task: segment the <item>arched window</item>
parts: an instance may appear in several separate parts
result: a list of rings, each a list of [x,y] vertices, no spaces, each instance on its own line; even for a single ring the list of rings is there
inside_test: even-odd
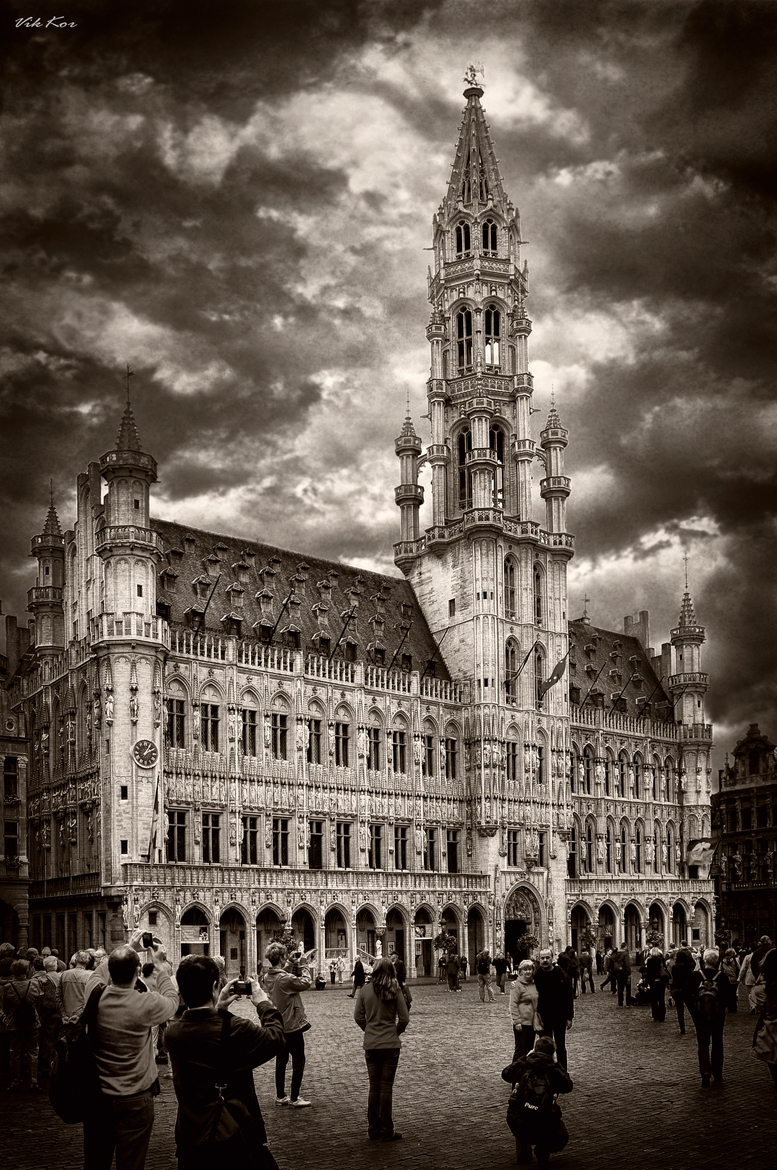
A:
[[[544,784],[546,780],[546,771],[545,748],[544,744],[540,742],[537,748],[537,780],[539,784]]]
[[[534,656],[535,676],[536,702],[538,707],[542,707],[544,696],[543,688],[545,679],[545,670],[544,655],[541,647],[536,647]]]
[[[637,872],[643,872],[643,835],[641,827],[637,826],[635,833],[635,867]]]
[[[592,822],[589,820],[586,825],[585,852],[585,864],[587,872],[594,873],[594,834]]]
[[[673,763],[671,759],[667,757],[665,763],[665,798],[667,802],[674,802],[675,785]]]
[[[499,369],[501,360],[501,312],[495,305],[488,305],[485,310],[484,319],[485,365],[491,369]]]
[[[457,256],[461,256],[470,252],[471,248],[470,235],[470,223],[462,222],[456,225],[455,233],[456,241],[456,252]]]
[[[604,794],[608,797],[612,795],[613,763],[611,756],[607,753],[604,760]]]
[[[568,877],[573,878],[578,878],[577,854],[579,837],[577,822],[573,820],[569,839],[567,863]]]
[[[505,683],[506,697],[509,702],[514,703],[517,696],[518,680],[516,676],[519,664],[518,651],[518,647],[514,640],[510,639],[506,644],[505,655]]]
[[[468,309],[462,309],[457,314],[457,335],[458,367],[460,372],[472,369],[473,357],[472,312]]]
[[[606,827],[605,846],[605,859],[606,869],[609,874],[613,872],[612,862],[613,842],[613,832],[611,824],[608,822]]]
[[[504,605],[505,617],[510,618],[515,617],[516,611],[515,568],[515,564],[512,557],[508,556],[504,562]]]
[[[579,759],[576,748],[570,752],[570,768],[569,773],[570,791],[573,795],[576,792],[579,773]]]
[[[660,798],[660,766],[658,757],[654,756],[652,763],[652,773],[651,777],[652,783],[652,797],[654,801],[658,801]]]
[[[625,797],[628,790],[627,759],[625,755],[621,754],[618,760],[618,796]]]
[[[621,824],[620,834],[621,856],[620,861],[619,871],[624,874],[628,872],[628,832],[625,824]]]
[[[491,426],[489,440],[490,449],[495,452],[498,460],[494,474],[494,493],[493,506],[500,508],[504,505],[503,495],[504,479],[503,475],[505,438],[504,431],[498,426]]]
[[[538,625],[542,623],[544,613],[543,596],[543,579],[542,572],[539,565],[535,564],[533,574],[533,590],[534,612],[535,621]]]
[[[583,775],[584,791],[586,795],[591,795],[593,791],[593,776],[594,766],[591,748],[586,745],[583,755]]]
[[[487,218],[482,225],[482,246],[484,253],[497,253],[497,227],[493,220]]]
[[[634,795],[635,799],[641,799],[643,783],[643,764],[640,756],[635,756],[634,761]]]
[[[466,462],[467,454],[472,448],[472,437],[469,428],[460,433],[458,440],[459,495],[459,505],[462,510],[472,507],[472,485],[471,472],[467,469]]]
[[[666,872],[671,874],[674,870],[674,849],[673,832],[671,826],[667,826],[666,835],[666,845],[665,868]]]

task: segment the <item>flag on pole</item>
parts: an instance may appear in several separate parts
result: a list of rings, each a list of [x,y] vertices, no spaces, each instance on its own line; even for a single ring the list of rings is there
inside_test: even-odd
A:
[[[688,844],[686,861],[688,865],[707,865],[711,862],[714,852],[714,842],[710,839],[691,840]]]
[[[159,818],[159,788],[160,784],[159,773],[157,773],[154,800],[148,851],[149,861],[155,862],[154,850],[156,849],[156,842]]]
[[[540,685],[540,697],[543,697],[547,691],[553,687],[563,676],[566,660],[570,652],[570,648],[556,665],[548,679]]]

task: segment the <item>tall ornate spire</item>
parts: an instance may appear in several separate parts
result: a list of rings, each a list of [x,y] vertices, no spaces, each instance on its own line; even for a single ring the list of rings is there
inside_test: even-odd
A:
[[[116,450],[123,451],[142,451],[138,432],[130,402],[128,398],[120,424],[116,442]]]
[[[50,481],[50,502],[48,511],[43,528],[43,536],[62,536],[62,531],[54,503],[53,481]]]
[[[480,100],[483,94],[483,86],[475,80],[475,69],[471,66],[465,78],[467,105],[461,125],[453,166],[446,197],[447,207],[451,210],[459,204],[468,209],[486,206],[490,202],[501,205],[507,202],[499,167]]]

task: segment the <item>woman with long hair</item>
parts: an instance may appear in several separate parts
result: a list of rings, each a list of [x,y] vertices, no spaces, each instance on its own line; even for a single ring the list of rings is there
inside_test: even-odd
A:
[[[371,981],[365,985],[357,1000],[354,1011],[354,1019],[364,1033],[364,1049],[369,1081],[368,1111],[368,1135],[371,1140],[398,1141],[403,1136],[394,1129],[392,1110],[393,1088],[401,1047],[399,1037],[409,1023],[409,1013],[405,998],[400,992],[393,965],[388,958],[381,957],[375,962]]]

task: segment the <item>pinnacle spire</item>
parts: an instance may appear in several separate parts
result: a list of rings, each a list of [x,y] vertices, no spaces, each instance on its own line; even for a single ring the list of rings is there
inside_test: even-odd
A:
[[[552,388],[550,407],[546,425],[546,429],[551,428],[559,428],[561,425],[560,417],[556,406],[554,390]]]
[[[45,521],[43,531],[43,536],[53,536],[51,535],[62,536],[62,531],[54,503],[53,480],[50,480],[50,502],[48,512]]]
[[[681,606],[679,622],[680,626],[695,626],[697,623],[693,602],[689,588],[688,571],[688,556],[687,551],[684,554],[684,565],[685,587]]]
[[[116,442],[116,450],[123,451],[138,451],[142,450],[134,417],[130,403],[128,399],[121,421]]]
[[[459,202],[466,206],[477,204],[485,207],[490,201],[495,204],[507,202],[502,180],[486,120],[480,101],[483,91],[482,83],[475,81],[475,67],[470,65],[465,78],[467,104],[459,134],[454,162],[446,198],[449,208],[454,209]]]

